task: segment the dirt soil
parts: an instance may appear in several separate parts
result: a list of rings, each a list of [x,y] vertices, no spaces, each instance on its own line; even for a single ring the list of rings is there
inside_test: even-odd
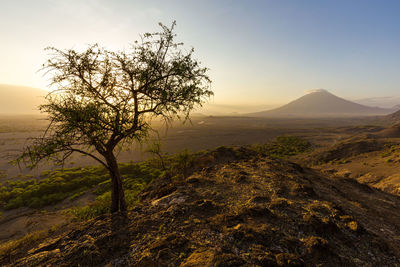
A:
[[[2,216],[0,218],[0,244],[7,242],[7,241],[21,238],[27,234],[38,231],[50,229],[53,227],[58,227],[66,224],[71,221],[71,217],[64,212],[69,208],[77,206],[85,206],[95,199],[95,195],[91,192],[87,192],[74,200],[66,199],[58,204],[45,207],[40,210],[27,208],[21,208],[2,212]]]
[[[0,265],[15,266],[246,266],[400,266],[400,197],[392,195],[359,183],[353,179],[340,177],[303,167],[289,161],[265,158],[249,154],[245,157],[234,159],[204,168],[183,180],[160,179],[142,193],[142,201],[125,218],[119,215],[102,216],[87,222],[72,224],[61,233],[20,247],[12,256],[0,260]]]

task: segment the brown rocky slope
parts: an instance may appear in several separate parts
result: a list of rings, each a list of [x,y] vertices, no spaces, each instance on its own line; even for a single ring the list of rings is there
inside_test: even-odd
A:
[[[128,219],[118,216],[102,216],[84,223],[78,223],[34,245],[22,247],[15,256],[1,259],[0,265],[19,266],[180,266],[391,266],[400,266],[400,198],[366,186],[349,179],[332,179],[315,171],[284,160],[265,158],[258,155],[250,155],[246,157],[204,168],[185,179],[172,180],[168,178],[158,180],[142,193],[142,200],[128,215]]]

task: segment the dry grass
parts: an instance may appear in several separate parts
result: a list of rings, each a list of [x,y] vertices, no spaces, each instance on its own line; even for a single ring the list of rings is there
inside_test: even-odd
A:
[[[13,240],[0,244],[0,258],[8,258],[10,259],[14,257],[22,247],[27,247],[32,246],[37,243],[38,240],[42,240],[48,236],[50,231],[46,230],[40,230],[42,231],[38,231],[30,233],[19,239],[15,240]]]

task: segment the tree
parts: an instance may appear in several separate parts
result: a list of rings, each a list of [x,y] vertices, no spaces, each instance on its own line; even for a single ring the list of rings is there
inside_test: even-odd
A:
[[[141,36],[141,41],[136,41],[129,50],[115,52],[109,51],[96,45],[91,45],[83,52],[72,50],[61,50],[54,48],[47,48],[50,52],[50,59],[43,65],[46,75],[50,75],[52,91],[46,96],[46,102],[38,108],[47,115],[50,123],[42,137],[32,139],[29,145],[25,147],[18,159],[36,166],[43,160],[52,160],[61,164],[73,153],[79,153],[90,157],[102,164],[109,171],[112,187],[112,195],[111,212],[126,211],[123,183],[117,163],[116,154],[122,147],[136,141],[142,143],[152,128],[151,120],[156,117],[163,118],[168,124],[175,118],[189,118],[190,113],[195,107],[203,104],[213,93],[210,89],[210,80],[207,74],[208,69],[200,66],[199,62],[193,58],[193,49],[183,53],[182,43],[174,42],[175,21],[170,28],[160,23],[162,31],[154,33],[147,33]]]

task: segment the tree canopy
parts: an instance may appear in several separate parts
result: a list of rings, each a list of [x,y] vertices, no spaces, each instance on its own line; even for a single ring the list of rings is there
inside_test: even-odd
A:
[[[121,180],[115,155],[116,150],[124,145],[137,141],[141,143],[150,131],[152,118],[159,117],[169,122],[177,117],[188,118],[190,113],[195,107],[203,104],[213,93],[210,89],[210,80],[207,74],[208,69],[202,66],[193,56],[193,48],[185,52],[183,44],[175,41],[174,22],[170,28],[160,23],[161,31],[154,33],[146,33],[127,50],[119,51],[110,51],[95,44],[80,52],[73,49],[63,50],[52,47],[47,49],[50,53],[50,57],[43,67],[47,75],[51,77],[51,91],[46,98],[46,103],[38,108],[48,115],[49,125],[43,136],[39,138],[33,138],[31,144],[25,148],[18,160],[29,160],[33,167],[45,159],[62,163],[72,154],[77,152],[93,158],[109,170],[113,185],[112,197],[113,201],[111,211],[125,210]]]

